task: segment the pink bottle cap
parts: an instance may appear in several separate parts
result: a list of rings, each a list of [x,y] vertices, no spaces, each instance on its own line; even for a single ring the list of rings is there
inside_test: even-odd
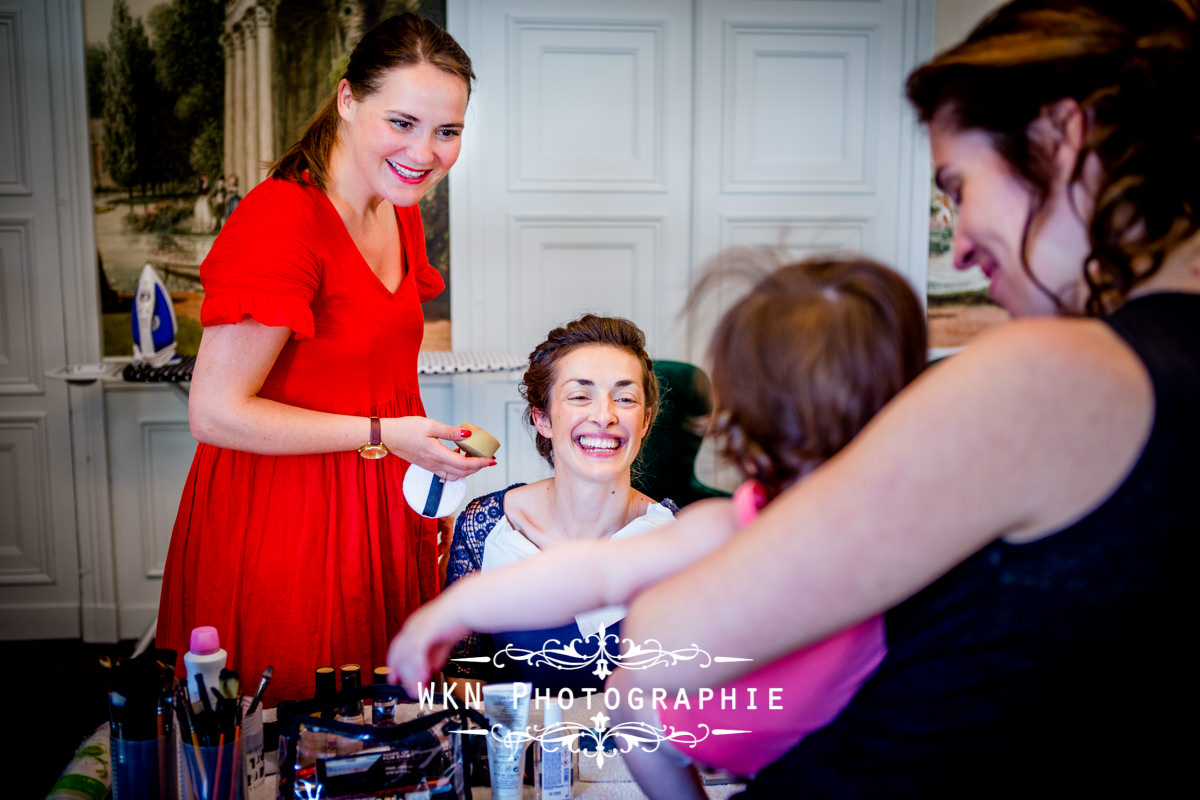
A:
[[[207,655],[215,653],[220,649],[218,630],[212,626],[199,626],[192,630],[190,638],[190,652],[199,655]]]

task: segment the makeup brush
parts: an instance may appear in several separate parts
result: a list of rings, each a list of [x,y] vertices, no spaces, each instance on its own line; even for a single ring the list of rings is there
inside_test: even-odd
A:
[[[193,676],[197,687],[197,693],[200,698],[202,707],[205,712],[210,712],[213,710],[211,702],[208,695],[208,688],[205,683],[203,674],[197,673]]]
[[[235,671],[227,668],[223,668],[220,673],[219,682],[220,680],[221,693],[227,698],[232,700],[240,698],[240,675]]]
[[[268,665],[264,671],[246,714],[253,714],[260,702],[263,694],[273,675],[273,666]]]
[[[225,700],[224,706],[229,712],[228,718],[223,720],[231,727],[230,733],[232,736],[232,728],[236,728],[240,721],[242,702],[240,694],[240,677],[236,671],[225,668],[220,671],[221,690]]]
[[[207,780],[205,774],[198,736],[195,727],[187,692],[185,686],[181,681],[176,688],[175,710],[178,716],[181,728],[181,733],[191,740],[193,756],[196,762],[197,775],[201,783],[203,797],[207,795]]]

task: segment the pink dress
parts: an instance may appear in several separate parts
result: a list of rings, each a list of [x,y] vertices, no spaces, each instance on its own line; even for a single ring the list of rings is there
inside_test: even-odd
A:
[[[700,710],[696,696],[689,696],[691,708],[673,708],[671,701],[658,710],[660,722],[668,728],[702,734],[706,725],[712,730],[736,730],[750,733],[709,735],[692,748],[680,743],[676,749],[693,760],[743,776],[751,776],[792,749],[802,738],[832,721],[877,668],[887,651],[883,615],[878,615],[802,650],[798,650],[714,691],[714,697]],[[763,504],[761,489],[750,480],[737,489],[733,500],[739,523],[745,525],[754,519]],[[736,689],[738,709],[721,709],[721,689]],[[777,709],[770,708],[770,689],[776,689]],[[752,687],[755,709],[747,708]]]

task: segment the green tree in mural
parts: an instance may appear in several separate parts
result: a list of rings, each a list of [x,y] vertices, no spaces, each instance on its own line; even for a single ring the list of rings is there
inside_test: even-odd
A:
[[[103,98],[103,87],[107,58],[107,49],[103,44],[87,43],[85,53],[85,62],[87,93],[88,113],[90,118],[97,118],[102,116],[104,103]]]
[[[153,65],[153,52],[141,21],[130,16],[125,0],[114,0],[112,24],[108,39],[108,55],[105,63],[103,89],[104,150],[109,172],[116,184],[129,192],[131,202],[134,187],[145,188],[153,179],[155,132],[153,125],[154,100],[157,93]]]
[[[221,170],[223,133],[224,69],[223,51],[220,40],[223,29],[224,5],[207,0],[176,0],[153,7],[147,19],[155,40],[155,63],[157,80],[167,98],[172,123],[176,128],[174,142],[178,149],[173,155],[174,170],[185,173],[171,177],[188,177],[199,172],[215,177]]]

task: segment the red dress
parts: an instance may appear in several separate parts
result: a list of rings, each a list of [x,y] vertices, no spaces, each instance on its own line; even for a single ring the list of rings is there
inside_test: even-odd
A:
[[[192,627],[216,625],[231,668],[239,671],[243,687],[252,692],[265,665],[275,667],[267,698],[274,701],[312,696],[314,667],[358,662],[365,672],[384,663],[387,645],[409,613],[438,593],[436,525],[411,511],[403,498],[402,480],[409,463],[395,456],[366,461],[354,451],[270,457],[200,443],[185,486],[165,565],[156,646],[178,650],[180,674]],[[396,208],[407,269],[395,294],[388,291],[360,255],[335,208],[321,190],[271,178],[249,193],[229,219],[200,270],[206,293],[201,315],[204,326],[238,322],[250,317],[264,324],[293,330],[258,395],[290,405],[347,415],[388,417],[423,414],[415,363],[424,329],[420,303],[443,291],[443,280],[427,259],[418,208]],[[370,430],[363,419],[364,442]]]

